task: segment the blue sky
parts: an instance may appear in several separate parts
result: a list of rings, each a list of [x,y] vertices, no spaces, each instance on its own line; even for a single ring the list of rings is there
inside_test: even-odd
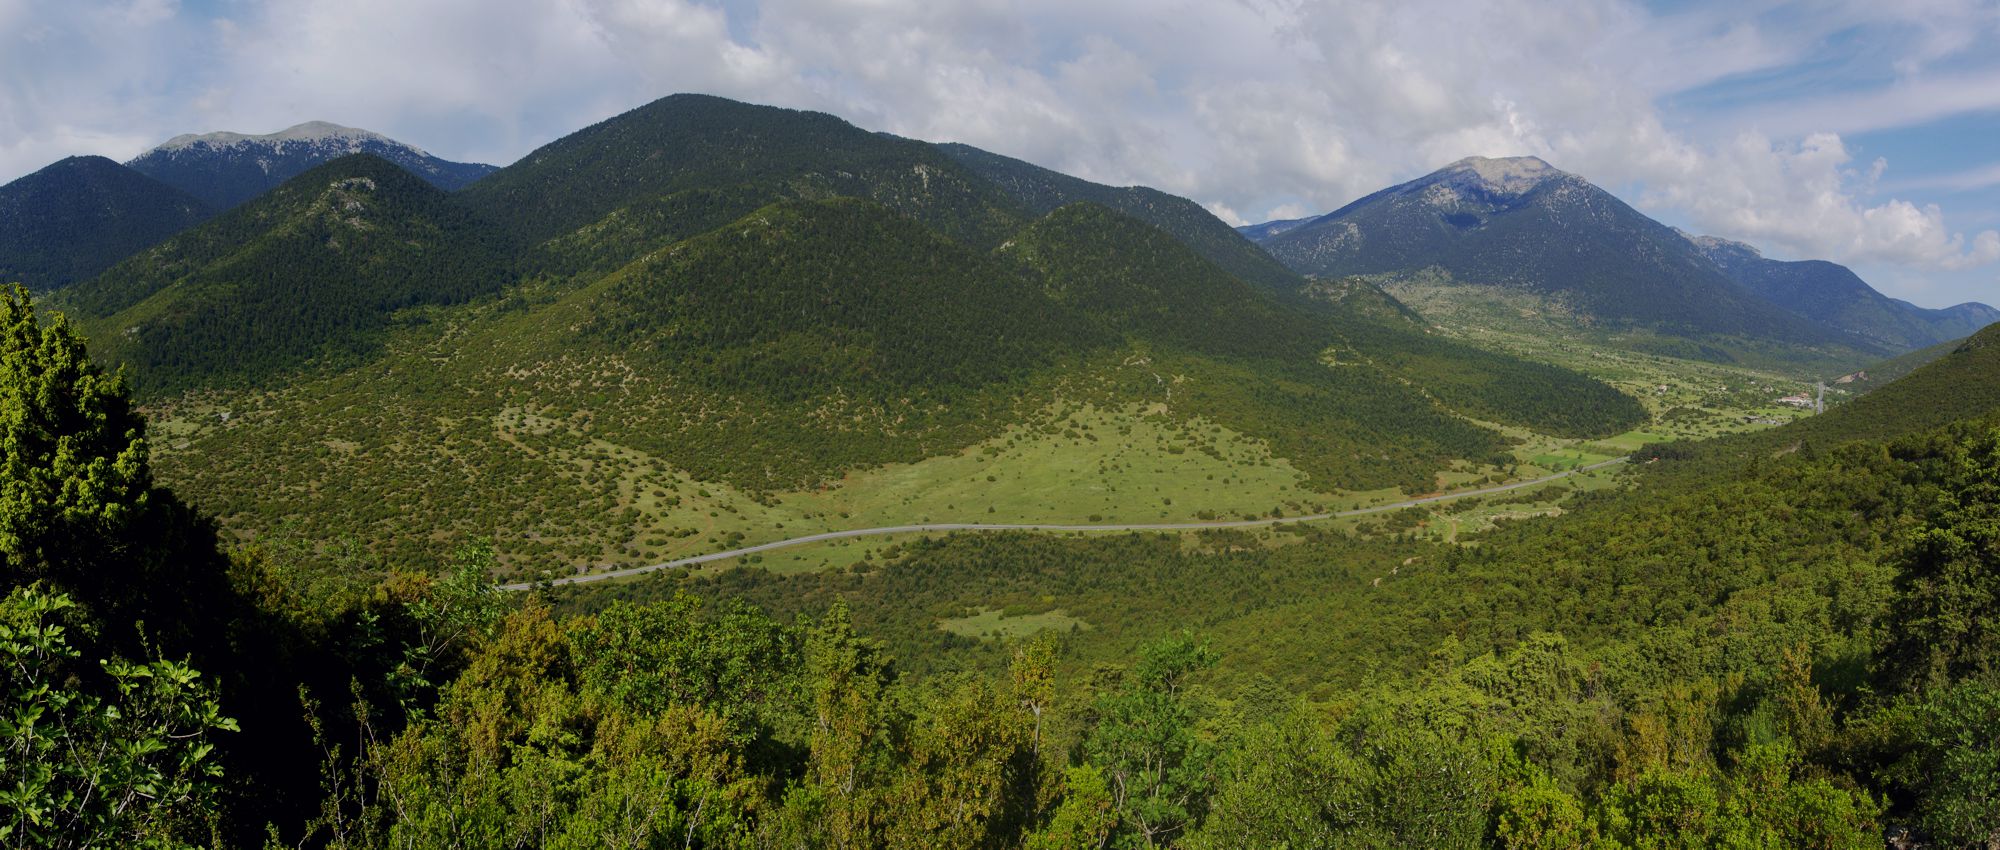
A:
[[[0,0],[0,179],[11,179],[71,153],[126,158],[183,131],[268,132],[311,119],[375,129],[447,157],[504,164],[565,133],[674,91],[698,91],[836,113],[865,127],[928,139],[963,141],[1101,181],[1148,184],[1197,199],[1232,222],[1317,213],[1465,156],[1533,154],[1603,185],[1668,224],[1748,242],[1779,258],[1829,258],[1852,265],[1881,290],[1926,306],[2000,298],[2000,19],[2000,0],[1641,2],[1627,0],[1410,0],[1399,2],[1267,0],[768,0],[722,3],[661,0]]]

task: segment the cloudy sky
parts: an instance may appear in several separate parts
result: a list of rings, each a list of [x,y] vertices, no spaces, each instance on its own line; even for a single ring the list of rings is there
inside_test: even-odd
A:
[[[1880,289],[1927,306],[2000,298],[2000,0],[1832,0],[1828,2],[1561,0],[1011,0],[10,0],[0,0],[0,180],[12,179],[71,153],[126,159],[177,133],[222,130],[263,133],[315,118],[376,130],[449,158],[504,164],[565,133],[674,91],[695,91],[836,113],[861,126],[925,139],[962,141],[1106,183],[1143,183],[1198,199],[1232,224],[1317,213],[1467,155],[1537,155],[1603,185],[1667,223],[1750,242],[1779,258],[1829,258],[1852,265]]]

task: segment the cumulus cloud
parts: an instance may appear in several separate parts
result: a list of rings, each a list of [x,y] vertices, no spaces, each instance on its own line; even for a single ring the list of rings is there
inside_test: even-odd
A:
[[[1745,133],[1705,156],[1687,158],[1648,175],[1646,198],[1653,204],[1685,210],[1708,230],[1772,247],[1794,256],[1830,256],[1854,263],[1887,263],[1926,269],[1960,270],[2000,260],[2000,233],[1988,231],[1969,240],[1948,228],[1940,207],[1893,199],[1872,206],[1857,200],[1854,187],[1876,183],[1886,163],[1878,159],[1864,170],[1853,167],[1853,156],[1837,134],[1818,133],[1792,144],[1777,143],[1757,133]]]
[[[838,114],[865,127],[927,139],[962,141],[1106,183],[1151,185],[1195,198],[1231,223],[1323,211],[1466,155],[1536,154],[1694,227],[1796,254],[1917,269],[1962,269],[2000,260],[2000,235],[1955,233],[1936,204],[1877,196],[1883,164],[1860,163],[1839,134],[1994,106],[2000,70],[1976,48],[2000,34],[2000,6],[1990,0],[1840,1],[1751,7],[1718,1],[1660,10],[1628,0],[1238,0],[1220,3],[1191,0],[760,0],[722,6],[690,0],[288,0],[200,5],[164,0],[0,1],[0,174],[17,175],[70,152],[129,156],[177,132],[223,129],[264,132],[313,118],[373,128],[452,157],[504,163],[557,136],[673,91],[699,91]],[[1858,109],[1787,82],[1825,70],[1875,107]],[[1851,32],[1866,32],[1867,50],[1828,53]]]

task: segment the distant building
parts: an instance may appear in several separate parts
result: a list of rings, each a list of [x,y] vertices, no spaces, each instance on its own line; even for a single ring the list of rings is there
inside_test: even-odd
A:
[[[1811,409],[1815,407],[1815,402],[1813,398],[1803,393],[1799,393],[1777,399],[1777,403],[1803,409]]]

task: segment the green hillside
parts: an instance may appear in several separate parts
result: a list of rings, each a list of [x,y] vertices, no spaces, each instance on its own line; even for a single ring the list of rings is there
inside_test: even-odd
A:
[[[1061,310],[1031,278],[870,201],[840,199],[776,204],[624,268],[606,278],[583,335],[667,367],[696,367],[726,390],[801,400],[847,390],[872,397],[973,389],[1014,378],[1107,342],[1079,312]]]
[[[359,154],[312,169],[257,200],[161,244],[62,294],[62,305],[82,316],[107,356],[133,367],[136,381],[151,392],[266,378],[321,358],[347,366],[372,352],[396,311],[415,306],[455,304],[505,285],[505,253],[491,231],[438,190],[393,164]]]
[[[19,282],[43,291],[88,279],[128,256],[206,219],[214,211],[198,199],[102,157],[70,157],[0,187],[0,282]]]
[[[1326,284],[1317,289],[1328,309],[1316,309],[1258,292],[1214,266],[1198,261],[1166,234],[1092,203],[1061,208],[1016,237],[1004,251],[1040,268],[1058,298],[1125,331],[1160,344],[1218,356],[1290,364],[1316,363],[1330,351],[1334,364],[1364,365],[1438,398],[1447,408],[1479,418],[1564,436],[1604,436],[1642,423],[1647,415],[1638,402],[1601,383],[1562,369],[1477,349],[1427,334],[1419,319],[1377,289],[1357,283],[1360,292],[1338,295]],[[1364,410],[1370,402],[1357,396],[1351,409]]]
[[[1386,329],[1369,317],[1393,301],[1350,312],[1286,301],[1225,274],[1161,231],[1098,206],[1068,206],[1027,227],[996,252],[978,252],[872,202],[856,199],[781,202],[662,248],[660,222],[694,220],[729,206],[730,193],[698,191],[662,198],[657,218],[628,212],[536,249],[540,271],[488,301],[412,312],[369,366],[246,391],[192,392],[158,399],[165,475],[245,536],[363,534],[376,551],[416,558],[440,536],[490,536],[508,569],[626,565],[810,531],[935,519],[1073,521],[1109,516],[1146,521],[1299,512],[1487,479],[1519,461],[1490,421],[1584,439],[1636,425],[1645,411],[1603,385],[1569,373],[1434,340],[1400,317]],[[645,246],[636,261],[604,273],[619,244]]]
[[[1865,368],[1829,382],[1851,393],[1864,394],[1889,385],[1900,378],[1953,352],[1966,344],[1968,338],[1959,338],[1925,347],[1872,364]]]
[[[1039,216],[1068,205],[1083,202],[1098,204],[1147,223],[1171,235],[1222,270],[1239,279],[1280,291],[1295,290],[1300,282],[1297,275],[1193,201],[1141,186],[1113,187],[1094,183],[963,144],[947,143],[937,146],[964,166],[1007,192],[1020,206]]]
[[[973,175],[929,144],[864,131],[830,115],[746,104],[715,97],[673,95],[561,138],[472,185],[461,194],[470,206],[528,244],[575,231],[621,209],[691,189],[749,188],[759,200],[738,213],[778,200],[850,196],[870,199],[914,217],[943,234],[983,249],[995,245],[1022,220],[1019,208],[999,189]]]

